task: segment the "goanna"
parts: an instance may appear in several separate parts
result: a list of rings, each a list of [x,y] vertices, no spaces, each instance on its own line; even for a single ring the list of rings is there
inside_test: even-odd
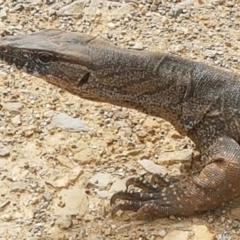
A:
[[[142,189],[141,193],[127,190],[112,195],[113,213],[120,209],[137,211],[139,216],[148,214],[160,217],[171,215],[189,215],[214,208],[240,195],[240,75],[212,67],[173,55],[163,53],[143,51],[137,51],[119,48],[107,42],[85,34],[50,29],[27,35],[3,37],[0,41],[0,58],[9,64],[13,64],[19,69],[40,78],[77,96],[90,100],[104,102],[135,109],[147,114],[163,118],[172,123],[180,133],[189,137],[195,144],[205,162],[205,166],[197,176],[190,178],[187,186],[178,182],[159,180],[155,186],[141,178],[132,178],[127,182],[127,186],[132,185]]]

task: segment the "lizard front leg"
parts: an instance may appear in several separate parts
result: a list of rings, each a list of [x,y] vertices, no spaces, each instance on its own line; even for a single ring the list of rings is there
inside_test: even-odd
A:
[[[240,148],[237,142],[230,138],[226,137],[222,137],[217,139],[213,145],[208,150],[210,163],[205,167],[203,169],[199,175],[193,178],[186,183],[180,181],[176,183],[170,183],[161,187],[160,183],[157,187],[149,187],[149,191],[146,190],[150,184],[142,183],[143,192],[135,192],[132,190],[128,190],[123,192],[119,192],[113,195],[111,199],[111,204],[114,205],[112,212],[113,216],[118,210],[132,210],[137,211],[139,217],[141,218],[146,215],[149,215],[157,217],[162,217],[170,215],[191,215],[203,211],[209,210],[221,205],[223,203],[232,199],[238,195],[240,195]],[[141,189],[140,179],[131,180],[133,186],[136,181]]]

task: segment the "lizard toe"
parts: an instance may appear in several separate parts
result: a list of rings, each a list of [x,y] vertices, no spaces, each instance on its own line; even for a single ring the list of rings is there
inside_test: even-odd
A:
[[[157,184],[153,184],[147,180],[147,179],[143,177],[138,177],[140,178],[129,178],[126,183],[126,187],[129,188],[130,186],[132,187],[141,189],[146,192],[154,192],[159,191],[159,186]]]
[[[117,211],[121,210],[123,211],[127,210],[138,211],[139,218],[143,218],[140,216],[146,216],[150,215],[157,216],[165,216],[174,211],[170,211],[171,207],[169,201],[168,201],[174,193],[175,187],[171,184],[177,180],[173,179],[165,179],[161,176],[157,174],[153,174],[149,182],[149,180],[146,175],[146,174],[139,177],[134,177],[127,180],[126,184],[127,190],[118,192],[113,195],[110,200],[110,205],[113,206],[112,213],[113,217]],[[136,191],[135,187],[136,188],[141,190],[140,191]],[[168,192],[170,195],[166,197]]]
[[[150,179],[148,179],[146,174],[142,175],[143,176],[137,177],[129,178],[126,183],[126,187],[128,188],[131,186],[144,190],[146,192],[160,192],[163,187],[167,187],[172,184],[172,180],[168,179],[166,179],[160,175],[158,174],[153,174]]]
[[[132,190],[120,191],[116,193],[111,197],[110,204],[113,205],[117,202],[117,201],[122,200],[136,201],[143,202],[151,200],[160,198],[162,194],[160,193],[162,192],[148,193],[142,192],[138,192],[134,191],[131,189]]]
[[[122,200],[122,201],[116,204],[112,209],[111,214],[113,218],[114,218],[116,214],[119,210],[124,211],[130,210],[131,211],[135,211],[135,212],[139,210],[143,205],[143,202],[138,201],[134,201]]]
[[[163,201],[162,204],[160,199],[149,200],[145,201],[136,201],[136,198],[134,202],[134,200],[122,200],[114,206],[111,213],[113,218],[119,210],[124,211],[133,211],[137,212],[137,218],[140,219],[144,219],[147,217],[151,217],[149,218],[156,217],[163,217],[168,216],[174,213],[175,209],[171,206]]]
[[[168,216],[172,214],[172,212],[174,212],[170,206],[166,204],[160,204],[159,200],[152,200],[147,202],[137,210],[137,218],[139,219],[143,219],[147,217],[151,217],[149,218],[156,217],[163,217]]]

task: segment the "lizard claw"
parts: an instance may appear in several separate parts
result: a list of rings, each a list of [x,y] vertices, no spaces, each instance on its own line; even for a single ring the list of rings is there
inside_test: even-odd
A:
[[[126,186],[127,190],[118,192],[113,195],[110,200],[110,205],[114,205],[117,201],[121,199],[125,200],[134,201],[134,200],[145,201],[151,199],[155,199],[154,194],[152,193],[157,193],[161,190],[163,186],[166,186],[166,182],[163,178],[156,175],[153,175],[153,176],[150,183],[147,179],[147,178],[146,174],[136,178],[135,177],[127,179]],[[132,189],[128,189],[132,186],[136,188],[140,189],[145,192],[137,192]],[[154,181],[152,181],[152,180],[154,176]]]
[[[112,208],[112,210],[111,214],[113,218],[115,217],[116,213],[120,210],[124,211],[129,210],[137,212],[137,217],[138,219],[142,219],[148,217],[153,217],[166,216],[171,215],[171,207],[167,205],[160,205],[158,199],[154,200],[144,201],[133,201],[123,200],[117,204]]]
[[[168,186],[172,184],[172,180],[166,180],[162,177],[158,175],[154,174],[152,177],[150,182],[147,180],[146,175],[136,178],[131,178],[127,180],[126,184],[127,190],[118,192],[113,195],[110,200],[110,205],[113,206],[112,213],[113,218],[117,212],[117,211],[122,210],[129,210],[136,211],[139,218],[150,214],[154,216],[155,215],[160,215],[163,211],[168,214],[169,212],[167,208],[168,203],[165,197],[165,191]],[[134,189],[129,189],[130,186],[141,189],[141,191],[134,191]],[[164,204],[160,204],[162,199]]]
[[[126,210],[136,211],[142,207],[142,203],[138,201],[134,201],[122,200],[122,201],[115,205],[112,209],[111,214],[112,218],[114,218],[116,214],[119,210],[125,211]]]

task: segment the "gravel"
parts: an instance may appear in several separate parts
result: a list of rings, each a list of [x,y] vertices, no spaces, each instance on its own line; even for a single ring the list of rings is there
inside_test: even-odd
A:
[[[112,219],[110,213],[109,198],[112,193],[112,188],[122,186],[127,177],[146,172],[138,161],[146,159],[153,164],[158,164],[158,156],[165,152],[181,151],[187,147],[192,151],[193,145],[190,140],[179,135],[169,123],[134,111],[106,104],[90,102],[71,95],[40,80],[22,73],[0,62],[0,124],[0,174],[1,200],[0,235],[2,239],[147,239],[155,240],[167,239],[180,233],[183,239],[193,239],[200,236],[204,239],[239,239],[239,198],[214,211],[188,218],[166,218],[153,221],[137,221],[132,213],[127,213]],[[239,71],[239,28],[240,6],[234,1],[211,0],[207,1],[185,0],[138,0],[113,1],[103,0],[73,0],[59,1],[51,0],[43,1],[39,0],[23,1],[0,0],[0,36],[23,34],[47,28],[55,28],[92,34],[126,48],[134,48],[140,51],[148,50],[169,52],[206,63],[213,66],[223,67],[232,71]],[[80,120],[81,124],[94,131],[68,132],[69,126],[63,128],[47,128],[58,113]],[[174,164],[174,171],[179,172],[184,160]],[[171,172],[171,168],[167,164],[166,171]],[[107,179],[96,180],[99,176]],[[71,192],[67,197],[65,192]]]

